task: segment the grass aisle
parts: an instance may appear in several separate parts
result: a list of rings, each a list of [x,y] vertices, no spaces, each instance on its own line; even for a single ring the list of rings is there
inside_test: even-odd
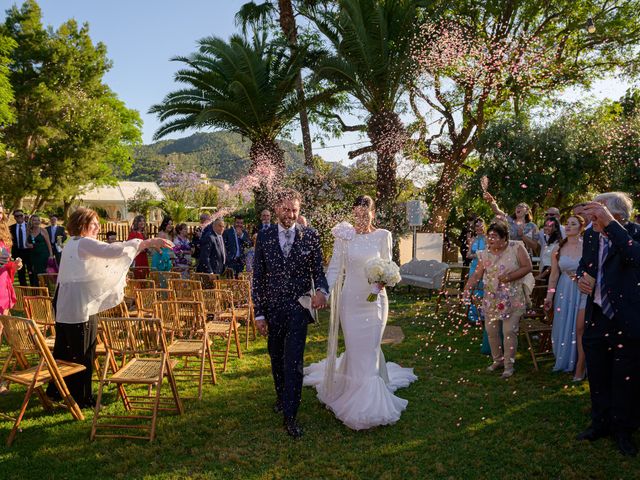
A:
[[[307,432],[301,441],[292,442],[281,427],[281,419],[270,411],[274,399],[265,339],[252,344],[249,356],[233,362],[228,373],[219,375],[219,385],[206,387],[203,401],[186,400],[184,416],[161,415],[155,443],[110,440],[88,441],[92,412],[85,422],[74,422],[66,413],[44,414],[36,399],[31,405],[13,447],[3,446],[11,423],[0,421],[0,478],[77,479],[98,478],[155,479],[191,478],[296,479],[398,479],[402,478],[467,479],[611,479],[640,477],[640,459],[628,460],[617,454],[610,439],[593,444],[574,442],[574,435],[587,425],[589,402],[587,385],[571,385],[570,375],[550,373],[550,363],[543,363],[541,372],[535,374],[528,356],[518,355],[516,375],[507,381],[483,371],[490,361],[479,354],[479,331],[458,326],[459,319],[445,313],[435,319],[432,304],[408,294],[397,294],[392,299],[390,323],[402,327],[406,336],[404,343],[384,348],[387,359],[414,368],[420,380],[397,393],[410,403],[397,425],[360,432],[349,431],[315,400],[315,391],[305,387],[299,419]],[[310,326],[306,363],[323,358],[326,336],[326,317],[319,327]],[[18,409],[24,390],[14,387],[8,396],[0,397],[0,411],[13,414]],[[110,412],[122,409],[112,393],[108,398]]]

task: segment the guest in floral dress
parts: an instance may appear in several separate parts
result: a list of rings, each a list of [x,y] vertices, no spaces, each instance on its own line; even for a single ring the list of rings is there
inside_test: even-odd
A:
[[[192,245],[187,236],[188,232],[188,226],[184,223],[179,223],[175,229],[176,235],[173,241],[175,246],[173,250],[175,255],[175,267],[180,269],[183,278],[187,278],[189,273],[189,268],[191,265],[192,254],[193,250]]]
[[[499,221],[491,224],[487,232],[487,249],[479,253],[478,266],[465,287],[464,295],[468,300],[481,279],[484,283],[483,309],[485,320],[485,327],[487,331],[493,362],[486,370],[493,371],[503,367],[503,379],[513,376],[517,344],[517,339],[520,319],[525,313],[529,295],[534,283],[531,260],[522,242],[509,240],[509,226],[504,222]],[[500,340],[500,326],[502,326],[504,341]]]

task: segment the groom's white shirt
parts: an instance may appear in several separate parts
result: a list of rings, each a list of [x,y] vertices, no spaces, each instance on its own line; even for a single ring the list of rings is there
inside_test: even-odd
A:
[[[284,246],[286,243],[286,239],[285,234],[288,230],[289,231],[293,234],[292,239],[295,240],[295,238],[296,224],[294,223],[291,227],[287,229],[283,227],[279,222],[278,225],[278,236],[281,249],[284,254]]]

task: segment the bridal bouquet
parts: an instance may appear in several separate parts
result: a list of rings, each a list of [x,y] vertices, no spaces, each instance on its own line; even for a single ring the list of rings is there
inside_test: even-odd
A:
[[[368,281],[371,285],[372,289],[367,299],[370,302],[374,302],[379,294],[385,286],[395,286],[401,279],[399,268],[393,261],[389,261],[376,257],[376,258],[369,259],[365,265],[365,273]]]

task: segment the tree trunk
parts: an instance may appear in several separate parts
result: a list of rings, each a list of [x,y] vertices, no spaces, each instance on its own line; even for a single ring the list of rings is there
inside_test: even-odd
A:
[[[285,167],[284,152],[274,139],[261,139],[253,142],[250,148],[249,154],[251,161],[250,175],[254,176],[255,180],[251,186],[254,193],[255,205],[256,211],[260,211],[265,208],[272,208],[274,192],[279,189],[285,174]]]
[[[397,232],[398,222],[394,220],[394,213],[397,194],[396,164],[395,155],[401,151],[407,138],[406,131],[397,113],[384,110],[372,115],[367,126],[367,132],[376,153],[377,159],[376,182],[376,193],[379,213],[384,226],[389,228],[392,232]]]
[[[464,160],[459,153],[454,153],[451,158],[445,161],[443,170],[435,190],[430,211],[429,231],[437,233],[444,233],[449,215],[451,210],[456,180],[460,171],[461,166]]]
[[[68,220],[70,212],[69,212],[74,201],[75,201],[75,197],[70,198],[72,199],[65,199],[63,202],[63,221],[65,222]]]
[[[313,170],[314,164],[311,139],[308,116],[305,101],[304,87],[301,73],[299,73],[296,82],[297,97],[300,105],[299,113],[305,161],[305,165]],[[278,0],[279,10],[279,22],[282,30],[288,41],[291,52],[296,53],[298,45],[297,36],[297,29],[291,0]]]

